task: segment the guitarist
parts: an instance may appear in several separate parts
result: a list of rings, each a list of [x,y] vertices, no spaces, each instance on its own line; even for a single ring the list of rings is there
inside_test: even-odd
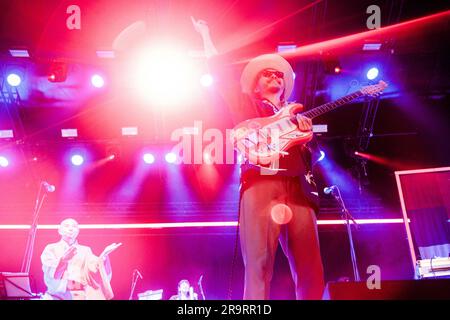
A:
[[[239,217],[240,239],[245,271],[244,299],[269,299],[275,255],[279,242],[289,261],[297,299],[321,299],[324,285],[323,270],[316,224],[316,214],[318,210],[318,200],[316,187],[312,177],[311,149],[304,145],[290,148],[287,155],[280,158],[277,171],[266,175],[259,167],[247,162],[241,166],[241,187]],[[247,119],[270,116],[287,105],[287,100],[292,92],[294,83],[294,75],[292,67],[283,57],[275,54],[264,54],[253,59],[245,66],[240,79],[240,88],[233,92],[222,86],[223,95],[235,124]],[[202,37],[206,56],[211,67],[221,59],[211,40],[206,22],[192,18],[193,26]],[[302,131],[312,131],[311,119],[297,115],[297,124]],[[282,221],[274,219],[277,215],[277,208],[283,208],[284,215],[291,217]],[[223,85],[230,80],[228,76]]]

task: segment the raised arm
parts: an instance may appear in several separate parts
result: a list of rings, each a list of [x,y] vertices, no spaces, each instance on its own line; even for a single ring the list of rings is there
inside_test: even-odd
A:
[[[209,58],[213,56],[218,55],[218,52],[211,38],[209,28],[205,20],[195,20],[191,15],[191,20],[193,24],[195,30],[201,35],[203,42],[204,50],[204,54],[206,58]]]

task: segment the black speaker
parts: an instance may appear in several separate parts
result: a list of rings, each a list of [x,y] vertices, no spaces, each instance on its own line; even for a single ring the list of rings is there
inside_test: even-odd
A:
[[[434,279],[430,280],[397,280],[381,281],[379,290],[376,288],[370,289],[365,281],[357,282],[328,282],[324,291],[323,300],[437,300],[450,299],[450,279]]]

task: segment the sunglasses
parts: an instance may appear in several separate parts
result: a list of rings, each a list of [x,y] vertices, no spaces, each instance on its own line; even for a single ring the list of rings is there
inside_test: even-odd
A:
[[[264,70],[259,74],[262,76],[268,78],[274,75],[278,78],[284,78],[284,73],[280,71],[272,70]]]

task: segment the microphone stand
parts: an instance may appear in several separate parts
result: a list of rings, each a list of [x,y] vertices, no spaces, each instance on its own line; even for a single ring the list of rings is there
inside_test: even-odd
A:
[[[132,299],[137,282],[139,277],[140,277],[138,273],[135,271],[133,271],[132,283],[130,295],[128,300],[132,300]]]
[[[349,241],[350,248],[350,252],[352,264],[354,276],[354,280],[356,281],[360,281],[360,277],[357,264],[355,251],[354,247],[351,227],[350,222],[350,220],[354,223],[356,228],[358,228],[357,222],[356,221],[349,212],[346,207],[341,195],[339,188],[336,186],[335,190],[336,189],[338,193],[332,192],[332,193],[336,200],[340,203],[341,207],[341,217],[346,221],[346,225]]]
[[[47,192],[45,192],[40,200],[41,192],[43,187],[43,183],[41,181],[33,212],[33,218],[28,237],[24,257],[22,261],[21,272],[29,274],[30,270],[31,262],[33,255],[35,241],[37,229],[37,225],[39,214],[45,199],[47,196]]]

